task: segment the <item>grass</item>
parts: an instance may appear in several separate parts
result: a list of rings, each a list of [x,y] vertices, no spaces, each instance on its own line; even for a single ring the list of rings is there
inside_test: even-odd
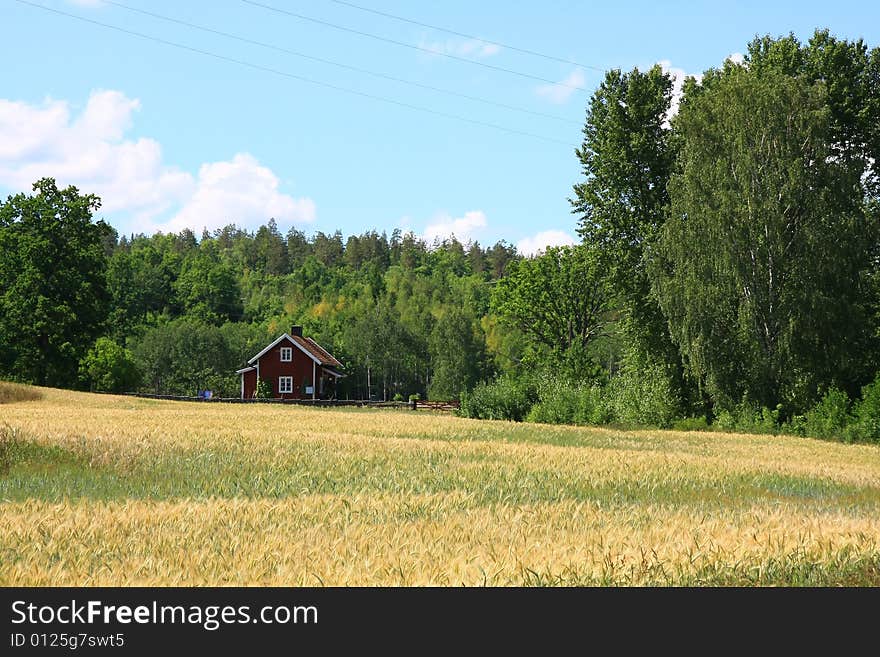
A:
[[[400,410],[326,409],[257,405],[190,404],[47,390],[38,402],[7,404],[0,413],[0,585],[812,585],[880,586],[880,447],[836,444],[801,438],[670,431],[629,431],[480,421]]]
[[[22,401],[35,401],[42,398],[42,392],[37,388],[30,386],[4,381],[0,381],[0,404],[3,404]]]

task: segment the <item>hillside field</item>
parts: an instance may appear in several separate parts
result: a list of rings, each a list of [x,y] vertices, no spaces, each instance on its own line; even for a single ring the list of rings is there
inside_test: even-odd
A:
[[[880,585],[880,449],[800,438],[693,432],[611,430],[471,420],[422,411],[306,408],[294,406],[170,402],[42,389],[41,398],[0,403],[0,585],[727,585]]]

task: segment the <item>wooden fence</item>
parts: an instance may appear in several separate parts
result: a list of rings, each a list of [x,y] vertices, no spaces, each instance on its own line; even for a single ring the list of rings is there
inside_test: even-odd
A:
[[[343,407],[348,406],[378,408],[396,408],[416,410],[453,411],[460,408],[459,400],[441,401],[427,400],[409,401],[391,401],[320,399],[261,399],[257,398],[251,399],[211,397],[207,399],[202,397],[192,396],[165,395],[129,392],[124,394],[133,397],[162,400],[208,403],[278,404],[329,407]]]

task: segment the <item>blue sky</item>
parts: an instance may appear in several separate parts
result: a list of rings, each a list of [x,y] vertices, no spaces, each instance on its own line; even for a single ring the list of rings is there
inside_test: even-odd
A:
[[[35,180],[45,175],[103,197],[101,215],[122,233],[217,228],[231,222],[252,229],[274,216],[280,228],[345,233],[402,228],[430,239],[450,233],[488,245],[503,238],[525,252],[575,238],[575,222],[567,200],[581,173],[575,154],[589,97],[607,68],[645,68],[660,61],[678,76],[698,73],[745,49],[754,35],[794,33],[805,41],[820,26],[843,38],[864,38],[870,47],[880,46],[880,5],[868,2],[587,2],[548,0],[543,2],[350,0],[361,6],[564,59],[579,65],[539,57],[369,13],[332,0],[258,0],[262,4],[425,49],[394,45],[237,0],[198,1],[120,0],[120,4],[238,36],[239,41],[94,0],[32,0],[35,4],[246,63],[250,66],[144,39],[11,0],[0,0],[2,81],[0,88],[0,194],[28,191]],[[298,56],[286,50],[454,92],[457,96],[405,84]],[[484,64],[475,65],[439,55],[437,51]],[[475,96],[519,111],[460,97]],[[565,81],[586,91],[549,83]],[[328,88],[296,77],[350,90]]]

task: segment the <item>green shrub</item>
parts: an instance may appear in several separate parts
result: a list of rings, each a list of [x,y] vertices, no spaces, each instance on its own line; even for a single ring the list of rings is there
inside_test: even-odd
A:
[[[608,424],[615,421],[614,411],[607,394],[607,388],[595,384],[588,386],[582,386],[579,390],[579,397],[578,412],[575,418],[575,424],[584,424],[597,425]]]
[[[820,438],[830,438],[843,439],[852,437],[852,433],[846,431],[848,425],[854,424],[850,412],[850,399],[844,391],[832,386],[815,406],[806,413],[804,430],[807,435]]]
[[[788,421],[781,425],[780,429],[780,433],[791,435],[803,436],[807,436],[806,427],[806,415],[793,415]]]
[[[400,402],[404,401],[403,395],[400,393],[395,393],[391,401]]]
[[[779,404],[773,411],[766,406],[760,407],[745,400],[732,409],[721,409],[717,414],[714,425],[719,430],[759,434],[777,434],[781,431],[780,418],[782,408]]]
[[[679,419],[673,422],[672,429],[678,431],[705,431],[709,429],[708,424],[705,417],[701,416],[697,417],[691,417]]]
[[[119,345],[111,339],[106,337],[100,337],[79,363],[79,374],[81,382],[91,390],[118,393],[135,390],[141,379],[134,357],[129,350]]]
[[[612,421],[613,417],[603,396],[603,389],[597,385],[574,384],[562,381],[545,379],[538,386],[538,401],[532,408],[527,417],[527,421],[554,424],[572,424],[585,425],[604,424]]]
[[[260,379],[257,384],[256,391],[256,397],[260,399],[268,399],[273,397],[273,393],[271,384],[267,380]]]
[[[533,405],[526,418],[528,421],[551,424],[574,424],[578,405],[577,395],[575,387],[567,383],[545,379],[538,387],[538,401]]]
[[[845,392],[835,387],[831,387],[817,404],[804,415],[795,416],[783,426],[783,432],[804,436],[848,442],[880,442],[880,374],[873,382],[863,387],[861,398],[852,403]]]
[[[725,431],[734,431],[736,428],[736,420],[732,412],[726,409],[723,409],[718,412],[713,424],[718,429]]]
[[[871,384],[862,388],[861,400],[856,403],[854,409],[855,422],[853,428],[855,438],[861,441],[880,442],[880,373]]]
[[[780,429],[779,417],[782,409],[782,405],[779,405],[772,411],[765,406],[760,409],[760,413],[755,413],[755,418],[754,425],[756,433],[778,434]]]
[[[505,374],[490,382],[478,383],[471,392],[462,393],[459,414],[469,418],[523,421],[538,399],[536,382],[531,378],[522,377],[518,378]]]
[[[641,363],[637,366],[625,367],[622,373],[610,381],[606,391],[609,397],[610,410],[615,419],[626,424],[649,425],[666,428],[670,427],[674,419],[680,415],[680,400],[669,373],[662,364],[647,364]]]

